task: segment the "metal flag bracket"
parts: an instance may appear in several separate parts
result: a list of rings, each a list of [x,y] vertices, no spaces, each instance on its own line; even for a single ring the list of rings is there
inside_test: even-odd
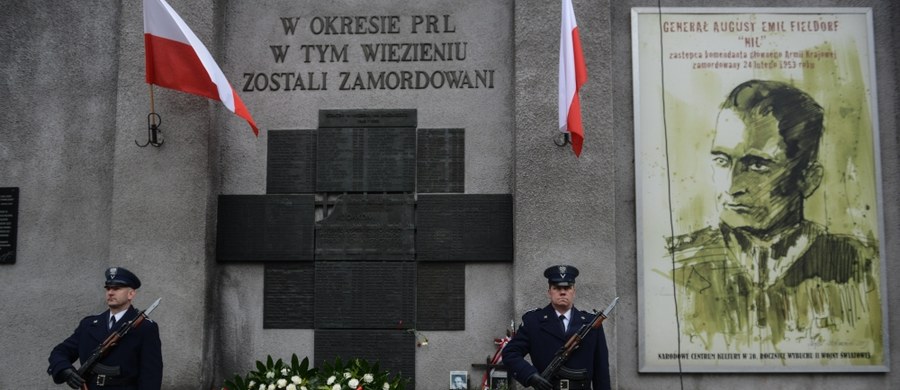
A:
[[[162,146],[164,142],[162,133],[159,127],[161,124],[161,117],[155,111],[153,84],[149,84],[150,106],[150,112],[147,117],[148,129],[148,141],[142,145],[135,140],[136,145],[142,148],[152,144],[154,147],[158,147]]]
[[[569,134],[568,132],[560,132],[558,135],[553,138],[553,143],[559,147],[563,147],[571,143],[570,139]]]
[[[142,145],[135,139],[135,144],[140,147],[145,147],[149,145],[152,145],[156,147],[160,147],[164,142],[163,138],[162,133],[159,127],[161,123],[161,118],[156,112],[152,112],[147,116],[148,128],[148,138],[147,142]]]

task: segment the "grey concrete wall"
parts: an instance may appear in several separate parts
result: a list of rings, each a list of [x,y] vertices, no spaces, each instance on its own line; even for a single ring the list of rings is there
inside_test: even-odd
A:
[[[135,302],[143,308],[160,295],[164,301],[154,316],[162,329],[166,389],[207,389],[266,356],[312,355],[312,330],[262,330],[262,267],[254,264],[220,265],[214,262],[216,195],[221,194],[264,194],[267,129],[316,128],[319,108],[419,108],[420,127],[465,127],[467,131],[466,192],[515,194],[515,264],[469,264],[466,269],[466,331],[426,332],[431,344],[416,350],[417,389],[444,389],[449,370],[467,370],[493,351],[492,339],[502,335],[508,321],[547,301],[542,270],[552,263],[571,263],[581,268],[578,305],[584,309],[604,306],[614,295],[622,296],[619,308],[605,326],[611,350],[613,383],[620,389],[662,389],[777,388],[867,389],[900,387],[896,355],[887,374],[690,375],[637,373],[638,347],[630,7],[656,6],[657,2],[574,0],[590,78],[581,95],[587,138],[581,159],[551,143],[556,134],[556,81],[559,20],[559,2],[534,0],[333,2],[174,0],[170,2],[213,53],[237,89],[243,72],[282,67],[272,63],[268,44],[310,42],[320,38],[303,36],[289,42],[279,30],[278,16],[386,13],[387,8],[400,15],[450,13],[464,16],[459,39],[474,42],[488,35],[493,41],[469,47],[473,60],[464,66],[497,68],[496,88],[489,91],[395,91],[264,93],[241,94],[263,131],[255,139],[246,124],[214,101],[156,88],[156,111],[162,114],[166,143],[162,148],[137,148],[133,141],[145,136],[149,97],[144,77],[141,1],[0,2],[0,187],[21,187],[18,262],[0,269],[0,389],[56,388],[44,372],[51,347],[70,334],[80,317],[103,311],[102,270],[111,265],[127,266],[146,281]],[[900,252],[900,171],[897,84],[900,7],[889,1],[806,1],[722,1],[717,6],[865,6],[874,8],[889,304],[900,301],[900,292],[890,287],[900,270],[890,254]],[[302,70],[335,72],[364,68],[359,63],[311,65],[292,64]],[[711,6],[705,1],[665,1],[662,6]],[[889,329],[897,326],[898,312],[889,309]],[[321,40],[359,43],[362,37]],[[498,22],[490,26],[478,22],[487,15]],[[894,336],[889,347],[895,356],[900,347]]]
[[[160,324],[165,367],[163,389],[198,389],[210,380],[211,372],[204,367],[204,347],[208,341],[206,332],[208,277],[212,265],[209,261],[207,235],[214,220],[209,213],[209,201],[215,197],[210,165],[209,138],[216,126],[211,113],[222,105],[203,98],[154,87],[153,107],[161,116],[165,142],[162,147],[137,147],[135,142],[147,143],[147,115],[150,111],[150,90],[145,81],[145,55],[143,45],[143,14],[141,1],[121,2],[116,105],[116,126],[112,178],[114,183],[111,204],[109,262],[122,265],[138,273],[146,282],[137,305],[144,308],[158,297],[164,299],[152,318]],[[204,42],[214,41],[215,1],[193,1],[184,3],[172,2],[192,21],[191,28]]]
[[[146,142],[150,98],[144,78],[143,30],[141,1],[134,1],[36,2],[4,2],[0,5],[3,53],[2,114],[0,124],[0,186],[20,187],[19,241],[17,264],[1,267],[2,292],[0,388],[55,388],[45,370],[50,349],[71,334],[82,316],[104,312],[103,270],[111,265],[132,269],[144,282],[134,302],[143,309],[159,296],[165,299],[152,317],[161,324],[165,370],[164,389],[195,389],[212,380],[210,372],[202,372],[207,281],[207,201],[212,193],[207,152],[211,104],[206,99],[158,90],[156,108],[163,116],[166,141],[164,148],[138,148],[134,141]],[[208,39],[211,34],[212,2],[192,2],[195,33]]]
[[[611,38],[609,5],[607,1],[573,2],[588,70],[588,80],[580,92],[585,140],[581,157],[575,158],[570,146],[557,147],[552,140],[558,135],[557,98],[557,79],[560,24],[560,4],[552,1],[517,1],[516,6],[516,168],[515,205],[516,258],[513,275],[515,310],[520,314],[528,309],[548,304],[547,281],[542,275],[544,268],[556,264],[572,264],[580,269],[575,305],[583,310],[603,309],[616,296],[623,296],[616,311],[627,310],[635,301],[632,287],[616,285],[617,261],[616,231],[620,228],[616,207],[615,158],[618,147],[613,141],[616,133],[628,130],[612,126],[611,73],[610,42]],[[610,349],[613,379],[618,368],[619,346],[616,342],[620,315],[618,311],[604,325]]]
[[[49,387],[49,378],[45,372],[50,349],[73,331],[79,319],[87,314],[104,311],[103,271],[109,262],[113,151],[110,145],[115,140],[116,82],[118,69],[116,32],[119,21],[115,0],[88,4],[61,4],[53,8],[33,2],[3,2],[0,13],[0,46],[5,54],[1,57],[0,106],[0,186],[20,188],[17,263],[0,267],[0,367],[0,388]],[[61,14],[73,20],[90,21],[77,26],[59,23]]]

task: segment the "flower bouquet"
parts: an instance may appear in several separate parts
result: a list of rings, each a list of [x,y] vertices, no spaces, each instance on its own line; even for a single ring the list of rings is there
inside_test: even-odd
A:
[[[309,358],[304,358],[302,363],[294,353],[289,366],[280,359],[274,362],[271,356],[267,356],[266,362],[256,361],[256,369],[243,376],[237,375],[231,380],[226,380],[222,389],[231,390],[393,390],[403,390],[408,380],[396,375],[392,377],[389,372],[379,370],[378,363],[370,365],[367,361],[360,359],[353,359],[345,364],[337,357],[334,362],[325,362],[321,369],[309,367]]]

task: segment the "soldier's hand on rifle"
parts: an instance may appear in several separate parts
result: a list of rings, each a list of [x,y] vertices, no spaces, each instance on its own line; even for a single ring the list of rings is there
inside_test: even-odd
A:
[[[534,373],[527,379],[526,383],[531,387],[536,390],[552,390],[553,387],[552,384],[542,377],[538,373]]]
[[[66,380],[66,383],[73,389],[80,389],[84,383],[84,379],[80,377],[76,371],[72,368],[68,368],[63,371],[63,376]]]

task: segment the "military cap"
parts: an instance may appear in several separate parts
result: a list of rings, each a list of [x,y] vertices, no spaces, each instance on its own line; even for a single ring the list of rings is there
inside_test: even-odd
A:
[[[140,280],[136,275],[124,268],[120,267],[111,267],[105,271],[105,287],[120,286],[130,287],[136,289],[140,288],[141,284]]]
[[[576,267],[569,265],[555,265],[548,268],[544,271],[544,275],[550,284],[561,286],[570,286],[575,284],[575,279],[578,275],[579,271]]]

